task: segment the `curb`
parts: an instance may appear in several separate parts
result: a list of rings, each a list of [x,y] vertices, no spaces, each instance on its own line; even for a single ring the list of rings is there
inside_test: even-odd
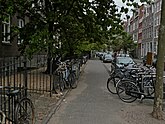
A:
[[[111,72],[106,65],[103,64],[103,65],[110,76]]]
[[[62,102],[65,97],[69,92],[71,90],[67,90],[64,94],[61,99],[59,99],[55,105],[56,106],[51,107],[53,108],[49,110],[51,110],[47,116],[43,119],[42,124],[47,124],[51,118],[53,114],[55,114],[57,109],[59,108]]]
[[[62,102],[65,98],[67,95],[72,89],[70,89],[66,90],[66,91],[62,97],[57,101],[58,102],[54,104],[56,105],[51,108],[53,109],[50,109],[49,114],[45,117],[44,118],[41,124],[48,124],[49,120],[51,119],[52,115],[56,113],[56,111],[60,106]],[[83,71],[85,68],[87,64],[85,64],[81,69],[80,77],[82,75]],[[77,81],[79,82],[79,78]]]

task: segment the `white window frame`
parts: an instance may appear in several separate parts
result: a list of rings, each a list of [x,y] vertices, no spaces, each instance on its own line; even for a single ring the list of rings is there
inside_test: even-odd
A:
[[[23,28],[25,24],[23,19],[18,19],[18,26],[19,28]],[[23,43],[23,39],[20,39],[20,35],[18,33],[18,37],[17,44],[19,44]]]
[[[8,16],[8,22],[6,21],[2,21],[2,43],[11,43],[10,40],[10,24],[11,26],[10,21],[10,15],[6,15]],[[9,36],[6,36],[7,35]]]
[[[158,37],[158,32],[159,32],[158,28],[156,28],[156,37]]]

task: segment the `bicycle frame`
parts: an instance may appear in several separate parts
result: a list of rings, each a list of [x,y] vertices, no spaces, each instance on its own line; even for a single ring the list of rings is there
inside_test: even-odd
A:
[[[5,124],[6,116],[7,115],[3,114],[5,113],[0,110],[0,112],[2,119],[0,120],[0,124]]]
[[[144,99],[154,99],[154,96],[151,95],[154,93],[154,90],[152,94],[146,94],[145,91],[144,87],[145,89],[145,84],[143,83],[146,83],[150,81],[150,83],[153,83],[153,85],[155,80],[153,79],[155,78],[154,75],[156,74],[145,74],[139,73],[140,77],[139,75],[139,80],[137,81],[137,85],[139,85],[138,88],[139,86],[139,91],[134,91],[130,90],[126,91],[126,94],[137,98],[141,99],[141,101]],[[144,81],[145,77],[147,80]],[[154,88],[154,84],[152,87]]]
[[[5,95],[11,99],[13,104],[12,105],[13,107],[11,112],[12,112],[13,115],[11,115],[11,113],[7,114],[5,113],[8,111],[1,112],[2,116],[3,114],[3,120],[5,117],[5,124],[7,119],[8,122],[11,122],[13,124],[17,124],[17,122],[19,123],[20,121],[24,123],[25,122],[27,122],[27,119],[30,119],[26,117],[30,116],[28,115],[31,114],[32,114],[32,118],[31,118],[29,118],[33,120],[32,121],[31,123],[34,124],[34,108],[33,104],[31,100],[26,97],[28,96],[24,96],[19,99],[19,96],[23,95],[21,94],[24,90],[24,88],[16,87],[4,86],[0,86],[0,88],[4,90],[3,92],[2,90],[3,95]],[[27,113],[28,103],[32,113]],[[29,120],[30,122],[32,120]],[[17,99],[12,99],[15,98]],[[7,115],[4,115],[5,114]],[[12,116],[9,116],[10,115]]]

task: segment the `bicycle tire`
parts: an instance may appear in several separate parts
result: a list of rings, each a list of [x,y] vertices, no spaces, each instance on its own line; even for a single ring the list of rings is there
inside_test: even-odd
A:
[[[63,92],[65,88],[65,81],[64,83],[63,75],[61,73],[59,77],[59,82],[58,82],[60,87],[60,91]]]
[[[130,103],[134,102],[138,97],[132,96],[127,94],[126,91],[132,91],[139,92],[138,88],[135,84],[135,83],[130,80],[124,80],[126,81],[119,82],[116,87],[116,90],[119,97],[123,102]]]
[[[60,80],[60,75],[54,75],[53,80],[53,89],[52,89],[55,93],[56,94],[60,94],[61,92],[61,88],[60,83],[59,83],[61,79]]]
[[[74,89],[78,86],[77,85],[76,74],[72,72],[73,73],[69,74],[68,80],[69,80],[71,88]]]
[[[118,77],[110,77],[109,79],[108,77],[107,84],[107,88],[109,92],[113,94],[117,94],[116,87],[117,82],[120,82],[120,78]]]
[[[70,85],[69,81],[64,80],[63,83],[64,81],[64,88],[66,89],[70,89]]]
[[[18,124],[33,124],[35,123],[34,108],[32,101],[28,98],[22,98],[16,105],[15,110],[15,114],[14,112],[15,116],[14,116],[15,118],[15,123]]]
[[[77,68],[76,73],[76,79],[78,80],[80,76],[80,70],[81,69]]]
[[[155,87],[154,86],[155,80],[148,78],[150,79],[145,80],[143,85],[145,94],[148,96],[152,96],[155,92]]]

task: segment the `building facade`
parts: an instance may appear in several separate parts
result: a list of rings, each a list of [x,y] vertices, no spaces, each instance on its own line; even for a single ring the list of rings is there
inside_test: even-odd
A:
[[[153,36],[154,26],[153,28],[154,20],[154,13],[153,4],[151,5],[145,5],[144,8],[143,12],[144,12],[143,16],[142,27],[142,37],[141,52],[141,56],[144,57],[147,53],[148,52],[153,52],[153,45],[154,41]]]
[[[159,31],[161,16],[161,8],[162,0],[155,0],[154,7],[154,25],[153,23],[154,27],[153,33],[154,43],[154,49],[153,47],[154,52],[158,53],[157,52],[158,37]]]
[[[144,6],[141,6],[138,10],[138,16],[139,14],[138,19],[138,58],[142,57],[141,56],[141,55],[142,47],[141,49],[142,43],[142,29],[144,28],[142,28],[144,13]]]
[[[147,55],[148,52],[157,53],[158,37],[159,30],[161,17],[161,1],[163,0],[155,0],[152,4],[148,5],[149,4],[143,5],[137,9],[137,10],[132,16],[130,20],[129,19],[130,23],[124,28],[126,28],[130,27],[130,30],[126,30],[128,33],[132,35],[133,39],[133,40],[138,42],[138,58],[141,58]],[[138,28],[135,26],[138,25]],[[137,35],[137,31],[138,29],[138,33]],[[136,15],[138,16],[135,16]]]
[[[19,47],[19,46],[22,41],[19,36],[20,35],[16,35],[12,29],[12,26],[18,26],[20,28],[24,27],[25,23],[25,19],[19,18],[18,14],[13,15],[15,16],[10,17],[9,15],[5,15],[5,20],[0,20],[0,58],[7,57],[12,57],[17,56],[21,53],[18,51]]]

